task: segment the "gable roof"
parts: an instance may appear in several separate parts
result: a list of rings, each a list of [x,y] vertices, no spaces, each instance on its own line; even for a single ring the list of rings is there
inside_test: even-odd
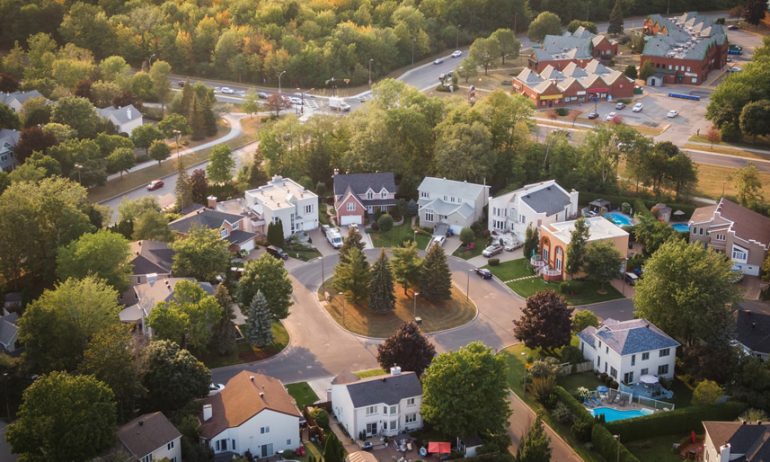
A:
[[[120,125],[142,118],[141,112],[131,104],[120,107],[109,106],[104,108],[98,109],[99,114],[103,117],[112,120],[115,124]]]
[[[356,381],[345,385],[349,394],[354,407],[357,408],[382,403],[393,405],[397,404],[403,399],[422,395],[422,388],[419,380],[414,372],[403,372],[397,375],[392,375],[373,377]]]
[[[728,229],[734,232],[737,237],[747,241],[752,240],[760,243],[766,248],[770,248],[770,218],[756,212],[726,199],[722,198],[718,204],[704,207],[697,208],[689,221],[690,225],[697,223],[704,223],[720,218],[725,221]]]
[[[219,229],[225,221],[231,224],[235,224],[243,218],[243,216],[219,211],[208,208],[201,208],[190,213],[180,218],[169,223],[169,227],[174,231],[183,234],[189,233],[190,229],[195,226],[202,226],[209,229]]]
[[[635,319],[627,321],[617,321],[608,317],[598,328],[589,325],[577,335],[593,347],[596,340],[600,340],[610,348],[621,355],[626,355],[680,346],[680,344],[650,322],[643,319]]]
[[[203,403],[212,405],[212,417],[207,421],[202,422],[199,431],[204,438],[211,439],[226,429],[240,426],[264,410],[270,410],[291,416],[300,417],[300,413],[293,398],[288,393],[281,381],[275,378],[249,371],[241,371],[227,382],[225,388],[219,393],[204,399]]]
[[[131,262],[134,275],[140,275],[156,273],[161,274],[170,274],[173,262],[174,251],[164,242],[152,240],[139,240],[131,243],[131,252],[134,256]]]
[[[10,352],[16,341],[18,333],[18,325],[17,327],[18,313],[13,312],[0,317],[0,344],[5,350]]]
[[[657,35],[647,38],[642,55],[661,56],[678,59],[698,60],[703,59],[711,46],[724,44],[727,39],[724,29],[721,25],[714,23],[711,19],[702,17],[696,12],[689,12],[673,18],[665,18],[658,14],[648,16],[646,20],[659,27]]]
[[[0,151],[7,150],[11,150],[18,142],[20,137],[20,133],[18,130],[10,129],[0,129]]]
[[[538,213],[544,213],[548,216],[552,215],[561,211],[571,203],[569,195],[559,186],[554,182],[553,184],[537,190],[530,192],[523,191],[524,195],[520,199]]]
[[[425,177],[419,186],[417,191],[427,191],[437,196],[447,195],[464,199],[472,202],[489,187],[485,185],[470,183],[466,181],[449,180],[445,178]]]
[[[13,101],[16,101],[20,104],[22,104],[31,98],[40,97],[45,99],[41,93],[36,90],[29,91],[19,91],[15,92],[7,93],[0,92],[0,103],[7,105]]]
[[[390,192],[396,193],[394,175],[392,172],[378,172],[374,173],[335,174],[333,178],[333,187],[335,196],[342,196],[349,189],[357,195],[366,193],[370,188],[375,192],[380,192],[383,188]]]
[[[756,301],[745,300],[737,304],[736,319],[736,328],[735,335],[737,340],[746,347],[754,351],[764,353],[770,353],[770,304]]]
[[[119,314],[119,319],[123,322],[136,322],[149,315],[158,303],[173,300],[174,296],[175,286],[181,281],[187,281],[196,282],[208,295],[214,295],[214,287],[208,282],[198,282],[193,278],[171,278],[166,278],[156,279],[137,285],[133,287],[133,293],[135,297],[133,304],[123,309]]]
[[[117,432],[117,437],[125,448],[135,457],[140,459],[176,439],[182,437],[179,431],[160,411],[142,415],[132,420],[119,428]]]
[[[717,450],[725,444],[730,444],[731,462],[765,462],[770,460],[770,424],[764,423],[753,424],[740,422],[708,421],[702,423],[714,446]]]

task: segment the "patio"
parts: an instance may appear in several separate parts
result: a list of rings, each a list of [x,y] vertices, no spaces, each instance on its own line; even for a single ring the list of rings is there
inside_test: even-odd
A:
[[[630,385],[620,384],[621,391],[632,394],[635,397],[639,397],[653,399],[662,399],[669,400],[673,399],[673,392],[665,388],[661,385],[657,376],[649,375],[642,375],[637,383],[631,384]]]

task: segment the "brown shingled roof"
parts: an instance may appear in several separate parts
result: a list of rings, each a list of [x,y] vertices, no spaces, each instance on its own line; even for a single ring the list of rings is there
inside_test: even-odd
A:
[[[166,445],[170,442],[181,437],[181,433],[177,429],[160,411],[140,416],[120,427],[117,432],[117,437],[126,449],[134,456],[139,459]]]
[[[294,400],[289,394],[279,379],[248,371],[242,371],[229,380],[224,388],[220,393],[205,399],[203,404],[212,404],[212,417],[207,421],[203,422],[200,428],[200,433],[203,438],[211,439],[226,429],[239,426],[266,409],[300,418],[301,415]]]
[[[693,214],[690,219],[690,223],[700,223],[712,220],[713,215],[717,208],[717,205],[710,205],[707,206],[696,208]]]
[[[734,222],[733,229],[737,237],[747,240],[753,240],[761,243],[766,246],[770,245],[770,218],[767,217],[723,198],[717,207],[717,211],[722,217]]]

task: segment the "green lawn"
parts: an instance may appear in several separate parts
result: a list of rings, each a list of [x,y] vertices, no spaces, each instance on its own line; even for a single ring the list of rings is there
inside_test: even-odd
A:
[[[566,376],[562,376],[558,378],[558,384],[565,388],[568,392],[573,393],[580,387],[584,387],[590,390],[594,390],[599,386],[604,384],[598,380],[593,372],[583,372],[585,373],[574,374]]]
[[[477,235],[474,241],[474,248],[468,249],[461,245],[453,254],[455,256],[467,260],[471,258],[475,257],[481,254],[484,249],[488,244],[489,239],[482,236]]]
[[[296,400],[298,408],[303,409],[307,406],[314,404],[318,399],[318,397],[311,387],[309,386],[307,382],[300,382],[287,385],[286,387],[288,392]]]
[[[268,358],[277,354],[287,346],[289,341],[289,335],[283,325],[278,321],[273,321],[272,328],[273,340],[273,344],[263,348],[253,347],[245,341],[239,341],[236,345],[236,350],[230,354],[225,356],[221,356],[214,351],[207,351],[196,356],[209,368],[214,368],[256,361]]]
[[[406,241],[411,241],[415,238],[413,230],[409,222],[409,218],[406,218],[403,224],[394,227],[389,231],[385,232],[379,231],[369,231],[374,247],[400,247]],[[430,241],[432,236],[428,234],[424,231],[420,230],[417,235],[417,248],[424,251]]]
[[[358,371],[352,373],[360,379],[378,376],[387,374],[387,372],[379,367],[374,369]]]
[[[674,443],[678,443],[685,435],[667,435],[658,437],[625,443],[626,448],[630,451],[641,461],[668,462],[677,462],[681,461],[678,454],[672,449]]]
[[[285,249],[289,256],[293,257],[306,262],[307,261],[320,257],[321,253],[314,247],[308,247],[300,245],[290,245]]]
[[[558,292],[559,290],[559,283],[548,283],[538,276],[537,278],[527,279],[519,281],[509,282],[507,285],[518,294],[526,298],[534,294],[543,290],[552,290]]]
[[[497,277],[501,280],[505,281],[533,275],[533,272],[531,271],[529,262],[526,258],[519,259],[503,262],[496,266],[488,266],[483,267],[488,269]]]

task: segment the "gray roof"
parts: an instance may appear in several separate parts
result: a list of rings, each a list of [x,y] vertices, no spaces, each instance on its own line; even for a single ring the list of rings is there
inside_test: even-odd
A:
[[[354,407],[357,408],[382,403],[393,405],[397,404],[403,399],[422,395],[422,388],[419,380],[414,372],[403,372],[399,375],[393,375],[374,377],[357,381],[346,385]]]
[[[445,178],[425,177],[419,186],[417,191],[428,191],[435,197],[440,197],[444,195],[458,197],[469,202],[474,202],[478,196],[484,192],[490,186],[472,183],[465,181],[449,180]]]
[[[695,12],[689,12],[671,20],[658,15],[649,15],[648,19],[666,28],[667,33],[648,37],[642,54],[653,56],[666,56],[677,59],[696,60],[704,59],[709,48],[715,44],[720,45],[724,44],[727,39],[723,26],[715,23],[711,19],[702,17]]]
[[[735,335],[737,340],[746,347],[754,351],[764,353],[770,353],[770,304],[754,301],[746,300],[739,303],[736,313],[736,328]]]
[[[132,242],[132,252],[135,256],[131,262],[134,275],[140,275],[156,273],[163,274],[170,274],[173,262],[174,251],[165,242],[150,240]]]
[[[395,193],[396,189],[393,172],[378,172],[375,173],[336,174],[333,179],[333,183],[334,195],[339,196],[344,195],[349,188],[355,195],[364,194],[370,188],[375,192],[380,192],[384,187],[387,191]]]
[[[243,218],[242,216],[223,212],[207,208],[202,208],[169,223],[169,227],[174,231],[184,234],[189,233],[190,229],[195,226],[202,226],[211,229],[219,229],[226,220],[229,224],[234,224]]]
[[[10,129],[0,129],[0,153],[4,150],[10,150],[17,144],[20,137],[20,132],[16,130]]]
[[[132,420],[119,428],[117,432],[117,437],[125,448],[129,452],[136,458],[140,459],[158,449],[165,446],[170,442],[182,436],[179,430],[160,412],[156,412],[142,415]]]
[[[766,462],[770,460],[770,424],[764,423],[751,423],[731,421],[704,421],[703,426],[708,434],[715,449],[719,448],[728,443],[730,444],[731,462]]]
[[[113,118],[117,124],[121,125],[134,120],[142,118],[141,112],[130,103],[128,106],[118,107],[109,106],[98,110],[101,116],[105,118]]]
[[[536,213],[544,213],[549,216],[562,211],[566,206],[570,205],[570,196],[554,185],[536,191],[522,196],[521,200],[533,209]]]
[[[181,281],[187,281],[196,282],[208,295],[214,295],[214,287],[208,282],[200,282],[193,278],[172,278],[160,278],[133,286],[133,293],[126,301],[127,307],[119,313],[119,319],[123,322],[135,322],[142,319],[142,310],[145,310],[144,316],[148,316],[158,303],[170,301],[174,299],[174,293],[176,284]]]
[[[228,236],[225,240],[232,244],[241,244],[253,239],[257,236],[255,233],[239,230],[233,230]]]
[[[635,319],[627,321],[617,321],[608,317],[597,329],[591,325],[579,333],[579,337],[593,347],[596,340],[601,341],[609,347],[621,355],[626,355],[680,346],[680,344],[650,322],[643,319]]]
[[[17,337],[18,329],[17,323],[18,317],[17,313],[14,312],[7,315],[0,317],[0,345],[7,350],[11,350],[12,345],[15,343]]]
[[[0,93],[0,103],[8,105],[11,101],[15,100],[22,104],[31,98],[40,97],[44,98],[42,94],[36,90],[29,91],[20,91],[9,93]]]
[[[593,35],[574,36],[566,32],[564,35],[546,35],[543,41],[543,45],[541,49],[535,49],[537,58],[540,59],[588,59],[592,58],[592,41]]]

